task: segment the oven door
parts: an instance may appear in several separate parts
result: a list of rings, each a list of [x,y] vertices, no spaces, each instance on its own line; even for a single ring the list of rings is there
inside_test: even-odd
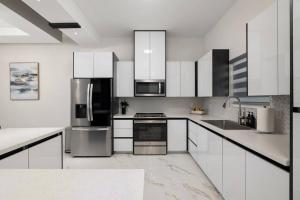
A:
[[[167,140],[167,120],[134,120],[134,141],[137,142],[159,142],[161,141],[166,142]]]
[[[165,81],[163,80],[136,80],[135,83],[135,96],[159,96],[164,97],[165,95]]]

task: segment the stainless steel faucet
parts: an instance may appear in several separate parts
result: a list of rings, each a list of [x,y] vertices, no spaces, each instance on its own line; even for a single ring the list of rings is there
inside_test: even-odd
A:
[[[226,99],[226,100],[223,105],[224,110],[226,107],[227,102],[232,98],[236,98],[238,100],[239,106],[238,121],[239,124],[241,124],[242,113],[241,108],[241,101],[239,97],[233,96],[228,96]]]

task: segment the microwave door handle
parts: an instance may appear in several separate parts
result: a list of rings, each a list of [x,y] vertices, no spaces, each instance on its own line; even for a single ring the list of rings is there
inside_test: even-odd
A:
[[[90,107],[89,105],[90,109],[90,117],[91,119],[89,120],[93,121],[93,86],[95,85],[91,84],[90,89]]]
[[[161,88],[162,89],[161,87],[161,83],[159,83],[159,94],[163,93],[162,92]]]
[[[89,103],[90,101],[89,97],[90,99],[90,84],[88,84],[87,87],[87,118],[89,122],[90,120],[90,108]]]

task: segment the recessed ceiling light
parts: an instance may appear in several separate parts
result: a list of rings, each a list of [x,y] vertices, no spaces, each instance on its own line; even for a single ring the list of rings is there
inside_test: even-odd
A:
[[[74,35],[78,35],[78,32],[74,32]]]
[[[40,2],[42,0],[37,0],[35,1]]]

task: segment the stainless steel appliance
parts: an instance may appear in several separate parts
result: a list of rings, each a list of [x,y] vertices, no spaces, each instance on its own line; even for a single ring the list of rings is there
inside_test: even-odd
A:
[[[154,96],[160,97],[162,97],[166,96],[166,89],[165,80],[135,80],[135,96],[140,97],[145,96],[149,96],[156,97]]]
[[[71,156],[111,156],[112,152],[112,129],[111,131],[113,108],[112,97],[112,79],[71,79],[71,123],[72,127],[71,134]]]
[[[167,123],[166,116],[162,113],[137,113],[135,116],[133,128],[133,134],[134,148],[133,153],[136,155],[163,155],[167,154]]]

